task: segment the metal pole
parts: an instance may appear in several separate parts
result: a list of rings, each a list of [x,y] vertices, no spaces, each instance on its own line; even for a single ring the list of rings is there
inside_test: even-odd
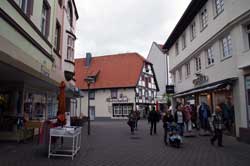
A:
[[[90,88],[90,83],[88,83],[88,135],[90,135],[90,108],[89,110],[90,106],[90,98],[89,100],[90,95],[89,86]]]

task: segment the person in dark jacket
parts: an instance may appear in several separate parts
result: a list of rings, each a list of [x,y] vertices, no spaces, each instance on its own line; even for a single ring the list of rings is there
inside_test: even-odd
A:
[[[158,133],[156,131],[156,125],[159,120],[159,113],[157,112],[156,111],[154,107],[152,107],[152,109],[149,114],[148,119],[148,120],[151,124],[150,130],[150,134],[151,136],[154,128],[154,134]]]
[[[167,111],[166,112],[162,119],[163,123],[164,133],[164,142],[166,146],[168,143],[167,138],[168,140],[168,132],[170,125],[174,122],[174,118],[170,111],[169,110]]]
[[[135,111],[131,111],[131,112],[128,117],[128,122],[127,123],[130,127],[131,131],[131,134],[134,134],[136,119],[137,121],[137,116]]]
[[[183,108],[183,104],[179,103],[176,107],[176,111],[174,117],[174,119],[180,131],[179,131],[181,136],[183,136],[183,132],[184,126],[185,117],[183,112],[184,106]]]
[[[222,143],[223,129],[224,122],[223,120],[223,116],[222,116],[223,114],[222,109],[217,105],[215,110],[215,114],[213,114],[213,127],[214,135],[212,139],[210,140],[212,145],[214,145],[214,141],[218,140],[218,145],[219,147],[223,147]]]

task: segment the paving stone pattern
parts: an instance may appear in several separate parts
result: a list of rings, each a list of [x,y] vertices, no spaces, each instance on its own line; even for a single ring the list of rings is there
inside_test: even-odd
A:
[[[0,142],[0,166],[72,166],[190,166],[250,166],[250,145],[238,142],[232,137],[224,136],[224,143],[225,147],[221,148],[216,146],[212,146],[209,141],[209,137],[202,137],[184,138],[184,143],[180,149],[178,149],[164,145],[163,140],[163,135],[162,122],[157,125],[158,134],[151,136],[149,134],[149,124],[145,121],[139,121],[138,128],[135,135],[131,135],[128,127],[125,121],[96,121],[91,123],[91,136],[87,136],[86,125],[83,129],[83,137],[81,149],[72,162],[71,158],[57,157],[47,158],[46,149],[44,146],[38,145],[36,140],[32,140],[21,143]]]

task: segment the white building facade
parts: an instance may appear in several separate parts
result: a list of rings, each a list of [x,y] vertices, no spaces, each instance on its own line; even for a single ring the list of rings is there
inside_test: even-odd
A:
[[[86,58],[76,60],[76,65],[75,69],[76,73],[76,86],[84,92],[84,97],[79,99],[77,103],[77,116],[81,115],[88,116],[88,88],[84,80],[87,77],[96,73],[96,82],[90,85],[89,91],[90,119],[94,120],[107,119],[126,119],[130,112],[136,110],[140,111],[141,117],[146,117],[149,112],[155,104],[155,99],[158,88],[157,82],[154,73],[152,64],[136,53],[127,53],[123,54],[111,55],[96,57],[89,56]],[[86,66],[86,62],[90,62],[89,65]]]
[[[164,45],[164,49],[168,50],[170,69],[173,79],[175,87],[175,97],[177,101],[184,102],[190,100],[194,100],[196,105],[203,101],[207,102],[211,109],[221,102],[225,102],[229,100],[233,103],[235,112],[235,124],[236,136],[244,140],[246,135],[250,133],[250,104],[249,99],[250,95],[249,91],[250,57],[250,0],[201,0],[195,1],[193,0],[188,7]]]

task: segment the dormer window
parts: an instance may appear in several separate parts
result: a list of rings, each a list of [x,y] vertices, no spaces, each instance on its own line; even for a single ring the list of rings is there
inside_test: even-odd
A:
[[[72,27],[73,23],[73,16],[72,5],[70,1],[68,1],[67,8],[67,17],[71,27]]]

